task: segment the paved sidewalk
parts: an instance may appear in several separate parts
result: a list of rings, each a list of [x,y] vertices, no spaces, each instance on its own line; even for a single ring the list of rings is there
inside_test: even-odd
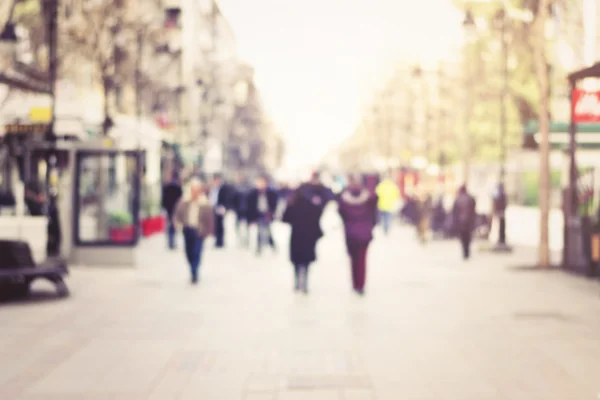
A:
[[[283,249],[277,254],[266,253],[260,258],[233,245],[222,253],[209,248],[204,261],[201,285],[190,287],[182,254],[163,251],[162,237],[147,243],[147,265],[137,269],[73,269],[69,282],[74,295],[68,300],[0,305],[0,399],[5,400],[156,400],[296,400],[497,400],[595,400],[600,392],[600,285],[557,272],[530,272],[508,267],[533,263],[519,252],[512,255],[478,254],[469,262],[460,261],[457,243],[441,242],[419,247],[411,230],[398,229],[389,237],[378,237],[369,253],[368,294],[360,299],[349,291],[349,274],[340,231],[332,221],[319,250],[320,260],[312,270],[310,296],[293,294],[291,268],[287,261],[287,227],[276,228]]]

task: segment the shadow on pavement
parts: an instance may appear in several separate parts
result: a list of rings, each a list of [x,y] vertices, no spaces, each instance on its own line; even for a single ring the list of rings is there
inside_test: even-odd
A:
[[[564,272],[564,271],[561,267],[557,265],[553,265],[548,268],[541,268],[536,265],[514,265],[508,267],[508,270],[512,272],[526,272],[535,273],[533,272],[541,273]]]

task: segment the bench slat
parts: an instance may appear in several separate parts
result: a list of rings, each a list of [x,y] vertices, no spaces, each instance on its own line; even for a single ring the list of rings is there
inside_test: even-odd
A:
[[[33,267],[23,268],[23,267],[12,269],[0,270],[0,278],[5,277],[32,276],[49,276],[56,275],[63,276],[68,275],[68,271],[64,265],[58,265],[60,266],[46,267]]]

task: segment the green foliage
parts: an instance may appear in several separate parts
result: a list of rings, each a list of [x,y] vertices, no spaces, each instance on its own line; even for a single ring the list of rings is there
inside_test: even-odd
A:
[[[110,212],[108,218],[109,226],[114,227],[121,227],[130,225],[134,222],[130,213],[125,211],[114,211]]]
[[[464,49],[467,65],[471,65],[469,85],[474,104],[469,126],[473,139],[472,153],[475,159],[498,159],[500,143],[500,98],[504,84],[505,58],[502,49],[502,39],[501,20],[497,18],[501,2],[480,2],[476,4],[465,2],[457,5],[472,12],[478,24],[473,30],[474,41]],[[534,36],[533,21],[526,22],[507,17],[505,25],[505,36],[507,44],[508,64],[508,91],[506,103],[507,120],[506,141],[508,147],[513,148],[521,145],[522,126],[530,120],[538,118],[540,95],[534,67],[533,50]],[[518,9],[530,9],[535,16],[537,10],[537,0],[512,0],[512,6]]]
[[[160,186],[159,182],[154,184],[145,184],[142,189],[142,196],[141,207],[142,217],[155,217],[160,215],[162,210],[161,203],[161,195]]]
[[[539,198],[539,190],[541,185],[540,180],[539,173],[534,171],[530,171],[521,173],[521,179],[523,191],[523,201],[525,206],[538,206]],[[551,190],[560,189],[561,185],[562,172],[559,170],[552,170],[550,178],[550,184]]]
[[[32,53],[34,57],[34,65],[39,68],[42,69],[47,67],[46,52],[42,50],[47,48],[46,28],[41,6],[39,0],[22,0],[16,4],[13,18],[15,22],[28,31]]]

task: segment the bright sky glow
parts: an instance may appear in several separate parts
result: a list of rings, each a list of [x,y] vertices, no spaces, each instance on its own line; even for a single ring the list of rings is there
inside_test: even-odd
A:
[[[432,63],[454,50],[461,37],[461,14],[451,6],[451,0],[307,0],[299,1],[277,0],[219,0],[222,11],[229,20],[237,37],[241,57],[256,67],[256,81],[262,93],[268,112],[282,131],[288,145],[289,167],[308,166],[317,161],[331,148],[353,132],[360,116],[360,111],[395,60],[401,58]]]

